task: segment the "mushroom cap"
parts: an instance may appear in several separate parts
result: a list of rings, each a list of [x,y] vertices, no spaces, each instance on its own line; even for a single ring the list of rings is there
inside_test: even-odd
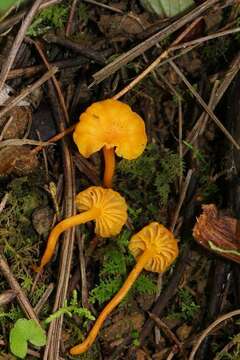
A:
[[[123,226],[127,220],[127,205],[124,198],[117,192],[111,189],[107,189],[100,187],[96,186],[92,186],[81,192],[76,196],[76,204],[79,211],[87,211],[95,208],[100,210],[99,216],[94,219],[96,224],[95,229],[96,234],[102,237],[108,237],[117,235],[121,230]]]
[[[145,124],[142,118],[136,113],[131,110],[130,106],[117,100],[111,99],[96,102],[89,106],[83,114],[81,114],[79,122],[76,126],[73,137],[79,151],[84,157],[88,157],[92,154],[98,151],[103,147],[109,148],[116,147],[115,151],[118,156],[131,160],[136,158],[142,154],[146,146],[147,140],[145,129]]]
[[[129,249],[132,254],[136,259],[145,251],[149,249],[153,249],[155,254],[149,260],[144,267],[145,271],[146,270],[159,273],[164,271],[171,265],[178,255],[179,251],[177,242],[172,232],[167,229],[162,225],[156,222],[152,222],[132,237],[129,244]]]

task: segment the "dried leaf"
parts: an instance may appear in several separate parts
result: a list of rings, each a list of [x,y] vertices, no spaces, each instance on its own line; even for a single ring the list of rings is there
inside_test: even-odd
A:
[[[229,216],[223,215],[220,213],[214,204],[210,204],[208,205],[202,205],[203,212],[197,220],[193,230],[193,235],[196,241],[209,250],[220,255],[236,262],[240,264],[240,222],[236,219]]]
[[[8,146],[0,150],[0,176],[5,176],[13,173],[17,175],[26,175],[30,173],[37,168],[38,164],[38,160],[36,154],[32,154],[30,149],[26,146]]]

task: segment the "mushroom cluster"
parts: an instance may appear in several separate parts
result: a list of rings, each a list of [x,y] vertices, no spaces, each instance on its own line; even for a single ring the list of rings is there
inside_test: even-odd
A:
[[[79,122],[76,126],[73,136],[74,141],[79,151],[85,158],[102,149],[105,163],[103,182],[103,187],[97,186],[92,186],[81,192],[76,196],[76,204],[79,214],[63,220],[54,227],[49,236],[46,248],[37,271],[41,271],[53,256],[59,236],[67,229],[91,221],[95,221],[95,233],[102,237],[110,237],[119,234],[122,228],[127,221],[127,205],[123,197],[117,192],[112,189],[113,178],[115,166],[115,155],[131,160],[135,159],[143,153],[147,143],[147,138],[143,119],[126,104],[116,100],[108,99],[91,104],[80,117]],[[178,245],[173,233],[157,222],[153,222],[131,237],[129,245],[129,250],[136,260],[136,264],[125,281],[122,287],[102,311],[86,339],[80,344],[70,349],[70,355],[78,355],[88,350],[95,340],[106,318],[125,296],[143,269],[161,274],[171,265],[178,255]]]

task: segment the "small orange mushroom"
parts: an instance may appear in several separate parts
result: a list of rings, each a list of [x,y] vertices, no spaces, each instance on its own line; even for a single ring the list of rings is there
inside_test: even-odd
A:
[[[44,254],[41,260],[40,266],[35,271],[41,271],[45,265],[49,262],[53,255],[57,241],[61,233],[70,228],[77,225],[83,224],[89,221],[95,220],[95,233],[102,237],[108,237],[117,235],[121,230],[127,219],[127,205],[123,197],[117,192],[110,189],[105,189],[101,187],[93,186],[81,192],[76,197],[76,204],[78,209],[81,213],[66,219],[57,224],[51,232],[48,241]]]
[[[115,158],[114,149],[118,156],[131,160],[136,158],[142,154],[146,146],[147,140],[144,121],[139,115],[131,110],[130,106],[117,100],[111,99],[101,101],[97,102],[88,107],[85,112],[81,114],[79,123],[76,126],[73,137],[79,151],[84,157],[88,157],[103,148],[105,164],[104,180],[103,181],[104,187],[112,187],[112,182],[115,166]]]
[[[106,318],[111,312],[121,301],[125,296],[143,269],[150,271],[161,273],[165,271],[172,263],[178,255],[178,247],[177,242],[172,233],[162,225],[154,221],[132,237],[129,244],[129,250],[137,260],[137,263],[125,281],[122,287],[118,292],[102,311],[86,339],[80,344],[70,349],[70,355],[77,355],[87,351],[95,340],[102,325]]]

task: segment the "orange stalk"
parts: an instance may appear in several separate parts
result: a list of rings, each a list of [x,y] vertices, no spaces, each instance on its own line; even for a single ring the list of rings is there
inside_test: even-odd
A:
[[[50,234],[45,251],[41,260],[40,266],[35,269],[37,272],[41,271],[46,264],[50,261],[54,253],[59,236],[66,230],[74,226],[86,223],[86,222],[94,220],[99,214],[99,209],[98,209],[94,207],[93,208],[87,211],[82,213],[63,220],[54,227]]]
[[[112,188],[112,179],[114,174],[115,166],[115,157],[114,148],[107,148],[104,145],[103,150],[105,166],[103,184],[103,186],[107,188]]]
[[[116,295],[115,295],[102,311],[99,316],[90,332],[85,340],[81,344],[77,345],[70,349],[70,355],[78,355],[88,350],[91,346],[95,340],[99,332],[102,325],[107,317],[112,311],[121,301],[126,295],[129,290],[141,272],[148,261],[154,254],[153,249],[149,249],[145,251],[139,258],[136,264],[125,281],[123,285]]]

